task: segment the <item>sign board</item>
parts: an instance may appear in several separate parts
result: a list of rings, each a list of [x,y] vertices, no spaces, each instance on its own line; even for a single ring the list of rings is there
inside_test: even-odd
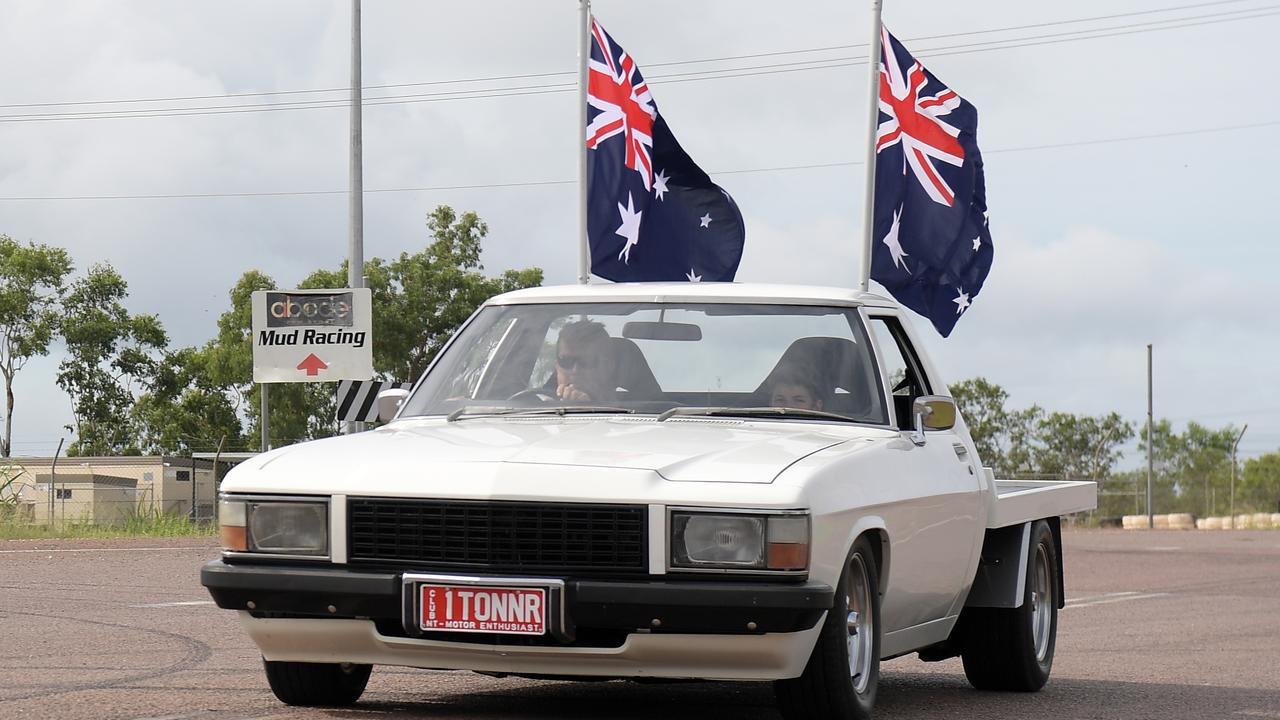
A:
[[[315,289],[254,292],[252,298],[253,379],[255,383],[305,382],[331,382],[341,380],[367,380],[373,377],[371,291],[366,288],[350,289]]]

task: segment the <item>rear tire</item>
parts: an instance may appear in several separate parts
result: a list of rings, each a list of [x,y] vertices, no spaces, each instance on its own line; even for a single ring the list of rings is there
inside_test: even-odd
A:
[[[268,682],[275,696],[283,703],[294,706],[340,707],[354,704],[364,692],[372,670],[372,665],[356,664],[335,664],[268,661],[264,659],[263,663]]]
[[[880,607],[878,571],[869,541],[863,536],[855,542],[836,591],[834,606],[828,613],[806,667],[800,677],[775,682],[775,693],[781,714],[789,720],[869,720],[875,700],[879,677],[880,635]]]
[[[975,689],[1030,692],[1039,690],[1046,684],[1051,670],[1056,642],[1060,580],[1058,576],[1058,552],[1052,531],[1047,522],[1042,519],[1032,524],[1022,606],[1015,608],[967,608],[961,620],[963,628],[962,658],[965,675]]]

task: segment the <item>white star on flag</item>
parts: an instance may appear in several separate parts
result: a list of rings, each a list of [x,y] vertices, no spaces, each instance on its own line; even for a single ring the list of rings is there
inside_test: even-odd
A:
[[[968,294],[964,292],[962,288],[958,288],[959,295],[952,301],[958,305],[956,313],[958,315],[963,313],[970,305],[970,299]]]
[[[638,244],[642,212],[635,210],[632,195],[628,192],[628,202],[627,207],[623,207],[621,203],[617,203],[621,218],[621,224],[615,233],[625,238],[627,242],[617,257],[624,260],[624,264],[629,264],[629,253],[631,248]]]
[[[711,217],[708,213],[700,218],[701,225],[699,226],[702,228],[707,228],[712,221]]]
[[[905,265],[902,259],[910,255],[902,249],[899,239],[899,219],[901,210],[900,209],[894,213],[892,224],[882,242],[889,248],[895,267],[900,267],[905,270],[910,274],[912,273]]]
[[[693,268],[689,272],[686,276],[690,282],[700,282],[702,278],[700,275],[696,275]]]
[[[667,182],[669,179],[662,170],[659,170],[655,176],[654,183],[654,191],[657,199],[664,200],[664,194],[668,191]]]
[[[973,239],[973,251],[978,251],[981,246],[981,236],[978,236]]]

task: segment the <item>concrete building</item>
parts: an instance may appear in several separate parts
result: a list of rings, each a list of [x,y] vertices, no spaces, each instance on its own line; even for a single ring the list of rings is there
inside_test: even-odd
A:
[[[100,525],[123,525],[138,509],[137,480],[103,475],[79,469],[59,473],[54,483],[50,474],[36,474],[34,485],[23,495],[29,504],[29,520],[35,524],[46,525],[55,522]]]
[[[28,502],[34,502],[33,513],[40,513],[40,500],[48,501],[47,490],[43,494],[38,487],[53,475],[54,502],[64,499],[57,497],[65,482],[86,482],[86,478],[110,478],[135,482],[133,490],[135,506],[139,512],[159,512],[181,515],[191,515],[194,502],[196,519],[212,519],[216,494],[214,463],[210,460],[171,456],[119,456],[115,457],[64,457],[58,459],[55,475],[52,458],[12,458],[10,462],[23,468],[25,473],[19,481],[21,497]],[[66,489],[74,496],[79,488],[68,485]],[[99,483],[100,489],[93,492],[106,492],[107,484]],[[227,464],[223,462],[219,477],[225,473]],[[90,492],[86,486],[81,493]]]

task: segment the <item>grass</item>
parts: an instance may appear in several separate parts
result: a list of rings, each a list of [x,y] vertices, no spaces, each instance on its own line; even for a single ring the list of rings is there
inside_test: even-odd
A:
[[[52,525],[38,525],[15,521],[0,514],[0,540],[25,539],[96,539],[142,537],[212,537],[217,535],[217,526],[211,523],[196,523],[186,516],[161,513],[157,511],[141,511],[128,516],[123,524],[114,526],[98,525],[75,521],[57,522]]]

